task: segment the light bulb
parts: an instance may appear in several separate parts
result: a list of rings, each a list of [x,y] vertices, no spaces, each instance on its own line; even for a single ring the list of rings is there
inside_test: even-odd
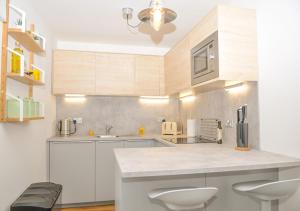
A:
[[[164,10],[163,10],[161,1],[157,0],[155,1],[153,1],[153,3],[151,13],[150,23],[153,28],[157,31],[159,31],[161,27],[164,23]]]

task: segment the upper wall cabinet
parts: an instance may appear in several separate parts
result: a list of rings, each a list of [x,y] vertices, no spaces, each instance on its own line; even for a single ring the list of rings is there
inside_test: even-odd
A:
[[[72,93],[79,94],[94,95],[127,96],[154,95],[156,96],[164,94],[164,60],[162,56],[148,56],[124,54],[98,53],[71,51],[66,51],[58,50],[54,52],[53,79],[53,91],[55,95]]]
[[[153,56],[143,56],[139,55],[141,56],[136,56],[136,71],[135,75],[136,81],[135,93],[138,95],[156,95],[154,96],[164,95],[164,61],[163,57]]]
[[[190,88],[191,84],[191,69],[190,46],[190,37],[188,36],[180,42],[172,49],[166,54],[165,59],[165,89],[167,94],[172,94],[177,93],[185,89],[186,89]]]
[[[256,17],[256,14],[254,10],[225,6],[217,6],[194,27],[192,31],[165,56],[165,72],[166,90],[167,94],[173,94],[188,89],[197,87],[197,89],[205,91],[221,88],[235,81],[258,81],[257,48]],[[200,43],[218,30],[218,73],[215,78],[206,80],[192,87],[191,82],[191,50]]]
[[[54,94],[66,94],[70,93],[79,94],[94,94],[95,90],[95,74],[96,55],[93,53],[73,51],[54,51],[53,60],[53,90]]]
[[[130,95],[128,96],[134,95],[135,69],[135,58],[133,55],[119,54],[102,54],[100,53],[96,55],[96,88],[95,93],[99,95]]]

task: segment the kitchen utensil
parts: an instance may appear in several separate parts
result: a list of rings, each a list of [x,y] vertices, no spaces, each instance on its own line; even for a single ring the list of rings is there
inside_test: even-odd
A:
[[[187,122],[187,137],[196,137],[197,133],[196,135],[196,119],[188,119]]]
[[[71,118],[65,118],[67,119],[60,120],[58,123],[58,130],[60,135],[63,136],[69,136],[75,134],[77,129],[76,128],[76,121],[75,121]],[[71,130],[71,126],[74,125],[74,129],[73,133]]]
[[[162,125],[162,135],[177,135],[182,133],[178,131],[177,124],[176,122],[163,122]]]
[[[222,144],[222,140],[220,140],[218,139],[222,137],[218,137],[219,129],[218,130],[219,123],[219,121],[221,125],[221,121],[220,121],[217,119],[201,119],[200,125],[199,138],[202,140],[206,141],[215,142],[219,144]]]
[[[246,151],[250,150],[248,140],[248,123],[246,122],[247,114],[247,105],[244,105],[237,110],[237,118],[236,133],[237,145],[236,150],[245,151]]]

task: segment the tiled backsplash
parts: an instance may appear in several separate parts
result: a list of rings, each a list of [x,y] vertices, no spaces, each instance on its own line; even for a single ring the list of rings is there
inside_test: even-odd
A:
[[[189,103],[181,103],[180,110],[180,114],[184,128],[186,128],[186,119],[191,118],[195,118],[198,120],[202,118],[213,118],[218,119],[222,121],[223,131],[223,136],[224,144],[231,146],[235,146],[236,140],[236,130],[235,125],[237,121],[237,116],[236,111],[241,105],[248,104],[249,141],[250,145],[255,148],[258,148],[259,142],[259,122],[258,101],[258,97],[257,82],[252,82],[247,84],[247,90],[245,90],[240,93],[231,93],[224,90],[219,90],[200,94],[196,95],[196,99],[195,102]],[[234,124],[234,128],[229,128],[225,127],[226,121],[228,120],[232,120]]]
[[[138,135],[138,127],[145,127],[145,134],[160,134],[161,128],[160,118],[165,118],[170,121],[176,121],[178,116],[178,101],[174,99],[170,99],[169,103],[165,104],[145,104],[140,102],[138,97],[109,97],[91,96],[87,98],[86,102],[78,104],[65,102],[64,97],[57,97],[57,120],[69,117],[83,117],[83,124],[78,125],[78,130],[77,135],[87,135],[90,129],[94,130],[96,134],[105,134],[105,125],[112,125],[113,127],[110,134],[123,135]]]
[[[146,134],[160,134],[161,130],[161,119],[165,118],[169,121],[173,121],[182,122],[184,130],[186,132],[186,121],[189,117],[198,119],[205,118],[214,118],[222,120],[224,145],[235,146],[236,132],[235,126],[236,120],[236,111],[241,105],[248,104],[249,140],[252,147],[258,148],[259,142],[259,118],[258,105],[257,82],[252,82],[247,84],[248,90],[241,93],[230,93],[224,90],[219,90],[205,93],[197,94],[195,102],[187,103],[181,103],[176,99],[170,99],[169,104],[144,104],[140,102],[138,97],[101,97],[97,96],[91,97],[87,97],[87,102],[80,104],[74,104],[65,102],[63,97],[57,97],[57,120],[69,117],[83,117],[83,124],[79,125],[77,135],[87,135],[89,129],[93,130],[98,134],[105,134],[105,125],[111,125],[114,127],[110,133],[120,135],[137,135],[139,126],[145,127]],[[225,124],[227,120],[232,120],[234,124],[234,128],[226,128]]]

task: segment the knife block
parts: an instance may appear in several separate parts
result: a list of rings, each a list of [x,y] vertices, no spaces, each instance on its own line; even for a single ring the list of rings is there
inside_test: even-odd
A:
[[[241,151],[248,151],[250,150],[248,140],[248,123],[237,123],[236,127],[237,131],[236,135],[237,147],[234,149]]]

